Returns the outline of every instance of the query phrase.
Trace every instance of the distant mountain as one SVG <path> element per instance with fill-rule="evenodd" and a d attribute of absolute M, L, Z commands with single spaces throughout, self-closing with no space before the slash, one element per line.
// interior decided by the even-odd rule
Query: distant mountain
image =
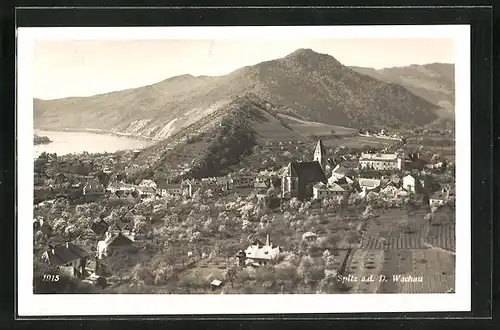
<path fill-rule="evenodd" d="M 365 74 L 382 81 L 399 84 L 403 86 L 413 93 L 438 106 L 448 111 L 437 113 L 442 117 L 446 118 L 454 116 L 455 102 L 455 69 L 454 64 L 442 63 L 434 63 L 423 65 L 412 65 L 401 67 L 394 67 L 377 70 L 372 68 L 354 67 L 350 67 L 355 71 Z"/>
<path fill-rule="evenodd" d="M 411 128 L 429 124 L 436 120 L 442 108 L 414 94 L 399 84 L 385 82 L 358 72 L 343 65 L 330 55 L 320 54 L 308 49 L 300 49 L 285 57 L 242 68 L 227 75 L 215 77 L 186 75 L 170 78 L 152 85 L 88 97 L 76 97 L 53 100 L 34 99 L 34 126 L 39 129 L 53 130 L 64 129 L 98 129 L 154 138 L 160 140 L 174 135 L 184 128 L 192 125 L 231 106 L 235 99 L 250 95 L 272 105 L 277 113 L 286 114 L 303 120 L 347 127 L 394 127 Z"/>

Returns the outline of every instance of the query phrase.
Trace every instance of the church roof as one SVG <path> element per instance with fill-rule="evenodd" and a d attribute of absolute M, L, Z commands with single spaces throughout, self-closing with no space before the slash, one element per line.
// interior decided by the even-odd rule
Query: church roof
<path fill-rule="evenodd" d="M 319 151 L 323 156 L 326 152 L 325 151 L 325 148 L 323 144 L 322 140 L 318 140 L 315 150 L 315 154 L 316 153 Z"/>
<path fill-rule="evenodd" d="M 290 162 L 283 175 L 287 176 L 298 177 L 306 182 L 327 182 L 327 179 L 319 162 L 315 161 L 310 162 Z"/>

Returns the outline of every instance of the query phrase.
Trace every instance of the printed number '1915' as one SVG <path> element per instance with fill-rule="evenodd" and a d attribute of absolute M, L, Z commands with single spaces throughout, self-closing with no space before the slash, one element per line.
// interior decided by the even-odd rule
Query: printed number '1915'
<path fill-rule="evenodd" d="M 60 279 L 60 275 L 44 274 L 43 277 L 43 281 L 48 282 L 58 282 Z"/>

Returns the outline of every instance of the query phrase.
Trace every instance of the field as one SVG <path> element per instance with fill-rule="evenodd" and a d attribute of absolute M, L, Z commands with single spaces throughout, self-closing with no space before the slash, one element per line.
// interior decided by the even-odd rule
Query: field
<path fill-rule="evenodd" d="M 436 212 L 433 224 L 423 218 L 430 211 L 426 208 L 421 208 L 408 215 L 408 210 L 396 209 L 387 210 L 378 217 L 368 220 L 365 225 L 355 213 L 344 209 L 342 217 L 332 214 L 326 214 L 314 221 L 310 222 L 316 216 L 313 210 L 310 215 L 296 214 L 293 219 L 303 224 L 299 227 L 282 226 L 286 222 L 283 212 L 272 213 L 268 216 L 274 219 L 270 225 L 269 231 L 274 242 L 282 247 L 283 251 L 295 252 L 299 256 L 309 252 L 298 252 L 303 244 L 302 234 L 312 229 L 320 238 L 335 234 L 339 238 L 332 265 L 341 275 L 357 277 L 356 281 L 346 283 L 347 291 L 353 293 L 443 293 L 455 288 L 455 258 L 453 252 L 455 245 L 454 228 L 454 217 L 446 211 Z M 241 248 L 245 248 L 246 234 L 235 234 L 225 239 L 224 247 L 218 245 L 218 239 L 207 237 L 202 244 L 208 248 L 201 251 L 193 250 L 194 256 L 186 259 L 187 251 L 194 247 L 184 246 L 169 246 L 176 251 L 174 272 L 176 276 L 171 276 L 168 284 L 156 285 L 156 292 L 171 293 L 218 293 L 280 293 L 309 293 L 314 289 L 295 284 L 283 288 L 283 280 L 262 281 L 262 276 L 255 273 L 263 270 L 251 270 L 235 266 L 234 252 Z M 131 267 L 141 260 L 155 264 L 146 256 L 152 254 L 151 247 L 157 243 L 146 241 L 143 248 L 129 256 L 130 262 L 126 262 Z M 120 278 L 114 290 L 125 288 L 130 281 L 129 268 L 114 274 Z M 359 247 L 346 243 L 346 237 L 355 230 L 361 230 L 363 235 Z M 417 279 L 421 277 L 422 281 L 400 282 L 397 277 L 411 276 Z M 209 284 L 214 278 L 224 282 L 220 287 L 209 289 Z M 235 281 L 229 281 L 228 269 L 236 269 Z M 321 261 L 321 254 L 317 256 L 311 255 L 312 260 Z M 170 259 L 164 253 L 161 260 Z M 380 281 L 380 276 L 384 276 L 388 281 Z M 204 258 L 202 252 L 207 253 Z"/>
<path fill-rule="evenodd" d="M 345 275 L 352 274 L 359 279 L 351 285 L 350 292 L 357 293 L 443 293 L 455 288 L 455 257 L 453 253 L 455 246 L 455 225 L 452 217 L 443 212 L 437 213 L 435 223 L 429 224 L 423 219 L 428 210 L 423 209 L 416 211 L 414 215 L 406 217 L 404 212 L 399 210 L 392 210 L 375 219 L 371 220 L 366 229 L 360 248 L 354 251 L 347 261 Z M 415 281 L 401 282 L 401 278 L 411 276 Z M 400 223 L 408 223 L 410 227 L 401 227 Z M 378 281 L 381 275 L 385 277 L 387 281 Z M 375 281 L 368 281 L 371 274 Z M 368 280 L 362 282 L 363 277 Z"/>
<path fill-rule="evenodd" d="M 356 129 L 346 127 L 331 125 L 326 124 L 317 122 L 307 121 L 287 115 L 283 114 L 279 114 L 281 121 L 294 130 L 300 133 L 300 134 L 309 136 L 309 135 L 313 134 L 317 136 L 331 136 L 333 132 L 337 136 L 348 136 L 357 133 Z"/>

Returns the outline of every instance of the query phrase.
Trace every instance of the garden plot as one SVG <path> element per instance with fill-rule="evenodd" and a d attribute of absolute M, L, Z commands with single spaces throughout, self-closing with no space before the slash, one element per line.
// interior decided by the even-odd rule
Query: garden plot
<path fill-rule="evenodd" d="M 383 252 L 381 251 L 356 250 L 352 254 L 347 263 L 345 272 L 344 273 L 345 276 L 351 275 L 356 277 L 355 281 L 352 285 L 350 292 L 355 293 L 372 293 L 376 292 L 379 284 L 378 278 L 382 268 Z M 374 281 L 369 281 L 371 275 L 373 280 Z M 367 280 L 363 282 L 363 278 Z"/>
<path fill-rule="evenodd" d="M 423 250 L 419 251 L 413 251 L 412 256 L 412 271 L 407 273 L 413 276 L 423 276 L 423 283 L 411 283 L 399 284 L 400 292 L 407 293 L 444 293 L 451 289 L 455 289 L 455 257 L 445 252 L 434 250 Z"/>
<path fill-rule="evenodd" d="M 407 217 L 402 210 L 392 210 L 384 214 L 379 218 L 372 220 L 368 226 L 362 242 L 361 248 L 371 250 L 392 250 L 419 249 L 424 248 L 422 233 L 425 233 L 424 227 L 425 223 L 423 217 L 425 212 L 420 212 L 411 216 L 411 222 L 412 231 L 406 232 L 402 230 L 401 225 Z"/>

